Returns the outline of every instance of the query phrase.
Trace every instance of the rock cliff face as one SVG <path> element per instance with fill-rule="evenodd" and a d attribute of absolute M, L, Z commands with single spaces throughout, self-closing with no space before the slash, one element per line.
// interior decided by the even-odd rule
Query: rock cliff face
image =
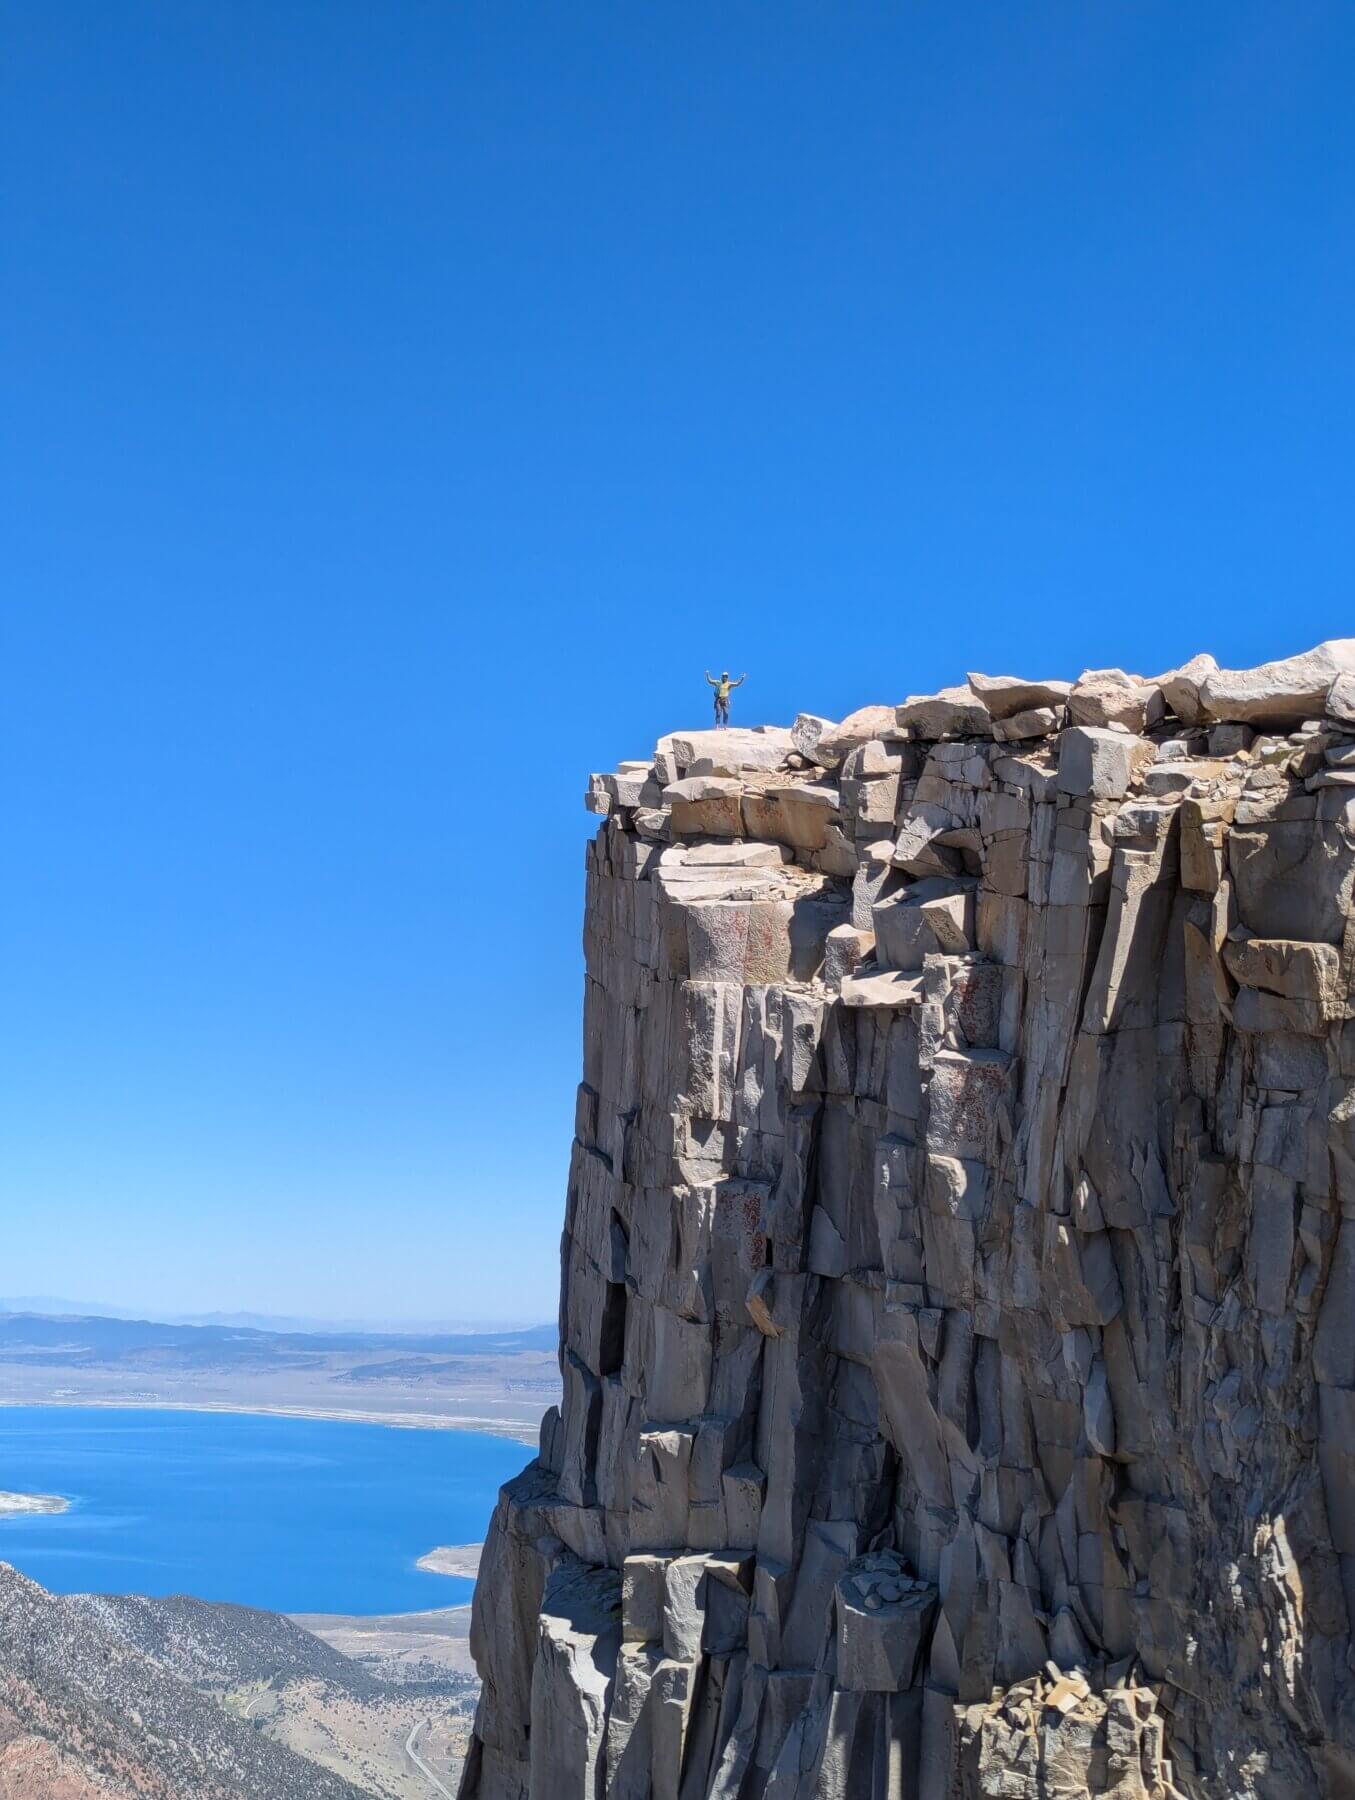
<path fill-rule="evenodd" d="M 473 1644 L 484 1686 L 463 1800 L 975 1800 L 979 1797 L 1355 1795 L 1355 1221 L 1355 639 L 1254 671 L 1220 671 L 1208 656 L 1153 680 L 1098 670 L 1073 683 L 986 677 L 841 721 L 668 737 L 650 758 L 593 781 L 589 804 L 605 817 L 588 855 L 585 1053 L 563 1241 L 563 1409 L 546 1417 L 540 1455 L 500 1496 L 477 1592 Z"/>

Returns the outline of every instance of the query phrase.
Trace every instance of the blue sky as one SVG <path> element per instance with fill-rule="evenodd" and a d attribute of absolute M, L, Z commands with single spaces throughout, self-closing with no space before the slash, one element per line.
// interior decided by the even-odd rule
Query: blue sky
<path fill-rule="evenodd" d="M 137 1307 L 416 1317 L 549 1316 L 578 1062 L 584 778 L 707 714 L 703 666 L 748 668 L 742 717 L 773 722 L 926 690 L 974 668 L 1067 674 L 1108 662 L 1152 672 L 1203 648 L 1241 664 L 1350 632 L 1355 11 L 1310 0 L 1097 0 L 1097 4 L 627 4 L 425 0 L 56 0 L 10 12 L 0 70 L 3 622 L 0 1147 L 7 1291 L 72 1293 Z"/>

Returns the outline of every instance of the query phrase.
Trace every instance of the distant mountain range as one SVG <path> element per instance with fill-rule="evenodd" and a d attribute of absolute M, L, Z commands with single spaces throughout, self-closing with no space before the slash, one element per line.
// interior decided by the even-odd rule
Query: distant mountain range
<path fill-rule="evenodd" d="M 190 1407 L 364 1419 L 372 1423 L 450 1426 L 493 1431 L 535 1443 L 542 1414 L 559 1398 L 558 1332 L 555 1323 L 494 1332 L 386 1332 L 334 1329 L 284 1330 L 229 1323 L 189 1324 L 102 1315 L 0 1310 L 0 1405 L 81 1404 Z"/>
<path fill-rule="evenodd" d="M 237 1362 L 273 1360 L 290 1350 L 309 1354 L 392 1351 L 465 1357 L 510 1355 L 525 1351 L 552 1351 L 557 1344 L 557 1327 L 553 1324 L 499 1332 L 429 1333 L 323 1330 L 287 1331 L 224 1323 L 210 1324 L 167 1323 L 121 1316 L 65 1314 L 0 1309 L 0 1353 L 7 1349 L 61 1351 L 64 1364 L 75 1367 L 82 1360 L 102 1363 L 126 1355 L 150 1351 L 219 1364 L 224 1355 Z"/>
<path fill-rule="evenodd" d="M 318 1318 L 247 1311 L 217 1311 L 205 1313 L 187 1313 L 152 1307 L 139 1309 L 49 1295 L 0 1296 L 0 1313 L 33 1314 L 66 1317 L 123 1319 L 192 1326 L 224 1326 L 284 1333 L 339 1333 L 400 1336 L 421 1335 L 481 1336 L 531 1329 L 535 1322 L 529 1318 L 404 1320 L 395 1318 Z"/>

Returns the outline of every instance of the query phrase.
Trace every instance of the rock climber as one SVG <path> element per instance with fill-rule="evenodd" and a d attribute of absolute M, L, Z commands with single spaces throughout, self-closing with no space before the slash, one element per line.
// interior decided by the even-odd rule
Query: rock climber
<path fill-rule="evenodd" d="M 729 697 L 733 688 L 742 684 L 747 679 L 746 674 L 742 675 L 736 680 L 732 680 L 727 670 L 723 672 L 718 680 L 707 671 L 705 675 L 706 680 L 714 690 L 714 706 L 715 724 L 717 728 L 727 727 L 729 723 Z"/>

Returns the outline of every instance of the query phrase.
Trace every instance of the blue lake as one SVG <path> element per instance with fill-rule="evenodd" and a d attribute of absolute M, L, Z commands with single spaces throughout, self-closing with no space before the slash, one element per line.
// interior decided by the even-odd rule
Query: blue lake
<path fill-rule="evenodd" d="M 73 1503 L 63 1515 L 0 1518 L 0 1557 L 51 1590 L 186 1594 L 285 1612 L 390 1613 L 461 1604 L 471 1598 L 472 1582 L 419 1571 L 415 1560 L 433 1547 L 483 1539 L 499 1486 L 521 1469 L 533 1454 L 527 1445 L 488 1435 L 278 1417 L 182 1412 L 25 1407 L 0 1409 L 0 1489 L 63 1495 Z"/>

